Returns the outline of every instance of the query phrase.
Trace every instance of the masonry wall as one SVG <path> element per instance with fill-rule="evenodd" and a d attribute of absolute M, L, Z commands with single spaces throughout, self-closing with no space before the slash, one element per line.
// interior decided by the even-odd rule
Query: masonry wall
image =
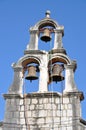
<path fill-rule="evenodd" d="M 6 109 L 4 121 L 3 128 L 3 130 L 54 130 L 85 130 L 85 127 L 80 125 L 80 123 L 79 119 L 81 116 L 81 112 L 80 107 L 81 109 L 80 102 L 80 98 L 79 94 L 61 94 L 63 95 L 56 93 L 34 93 L 30 94 L 27 94 L 23 96 L 19 95 L 14 95 L 8 94 L 10 95 L 4 95 L 4 96 L 6 99 Z"/>

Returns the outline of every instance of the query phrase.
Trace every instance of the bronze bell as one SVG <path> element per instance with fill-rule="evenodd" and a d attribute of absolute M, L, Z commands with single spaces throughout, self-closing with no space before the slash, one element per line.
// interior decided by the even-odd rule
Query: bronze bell
<path fill-rule="evenodd" d="M 30 66 L 28 66 L 27 70 L 28 68 L 28 73 L 26 77 L 24 78 L 31 81 L 34 80 L 38 79 L 38 77 L 36 75 L 36 67 L 32 65 Z"/>
<path fill-rule="evenodd" d="M 63 66 L 58 64 L 54 64 L 52 68 L 51 73 L 49 78 L 50 82 L 53 81 L 57 82 L 56 83 L 60 81 L 64 80 L 64 77 L 62 76 Z"/>
<path fill-rule="evenodd" d="M 50 33 L 50 31 L 47 27 L 44 31 L 43 36 L 42 35 L 41 40 L 47 42 L 51 40 Z"/>

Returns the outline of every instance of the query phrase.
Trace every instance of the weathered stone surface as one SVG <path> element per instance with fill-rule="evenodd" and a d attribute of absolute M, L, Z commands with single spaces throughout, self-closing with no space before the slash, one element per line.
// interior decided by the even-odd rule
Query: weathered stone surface
<path fill-rule="evenodd" d="M 82 92 L 79 92 L 75 83 L 74 78 L 74 72 L 76 68 L 76 62 L 71 60 L 67 55 L 65 49 L 63 48 L 62 41 L 62 37 L 64 34 L 64 27 L 59 25 L 58 23 L 50 18 L 50 11 L 47 11 L 46 14 L 46 18 L 45 18 L 40 21 L 34 26 L 30 28 L 30 39 L 29 44 L 26 49 L 24 57 L 21 57 L 17 63 L 13 63 L 12 66 L 14 70 L 14 77 L 13 82 L 9 89 L 8 94 L 4 94 L 4 98 L 6 99 L 6 105 L 5 116 L 4 120 L 3 125 L 0 125 L 0 130 L 86 130 L 86 126 L 85 128 L 86 122 L 84 121 L 79 119 L 81 116 L 81 109 L 80 102 L 83 98 L 83 96 Z M 50 66 L 58 62 L 60 62 L 64 64 L 65 74 L 65 87 L 63 92 L 61 93 L 53 92 L 49 92 L 48 89 L 48 84 L 50 84 L 49 77 L 51 73 L 50 71 L 49 73 L 49 66 Z M 27 69 L 29 63 L 35 63 L 39 66 L 38 69 L 39 73 L 40 71 L 39 81 L 38 92 L 30 93 L 22 95 L 23 89 L 25 72 Z M 40 28 L 41 29 L 48 26 L 51 26 L 55 35 L 54 44 L 52 50 L 48 52 L 44 50 L 40 51 L 38 47 L 38 40 L 40 32 Z"/>
<path fill-rule="evenodd" d="M 79 115 L 81 115 L 80 110 L 81 109 L 76 109 L 78 105 L 80 108 L 79 96 L 76 94 L 75 98 L 74 96 L 66 95 L 59 96 L 58 93 L 53 94 L 53 99 L 51 93 L 46 93 L 46 95 L 44 94 L 46 96 L 42 96 L 41 97 L 41 93 L 34 93 L 36 94 L 31 94 L 26 96 L 25 98 L 21 97 L 19 98 L 15 96 L 14 100 L 13 98 L 11 98 L 7 99 L 6 108 L 5 117 L 4 122 L 8 122 L 8 123 L 13 125 L 15 124 L 22 127 L 22 130 L 26 130 L 26 125 L 30 127 L 30 130 L 37 129 L 41 130 L 43 129 L 48 130 L 52 129 L 52 124 L 53 126 L 53 128 L 56 129 L 58 128 L 58 130 L 62 129 L 63 130 L 78 130 L 78 128 L 74 129 L 71 125 L 74 123 L 78 123 L 79 125 Z M 85 130 L 85 127 L 80 125 L 79 129 L 80 127 L 81 129 L 79 130 Z M 6 125 L 8 125 L 7 123 L 2 130 L 9 130 L 5 128 Z M 19 128 L 18 127 L 13 130 L 19 130 Z M 9 129 L 12 130 L 14 126 L 13 126 Z M 35 95 L 35 99 L 34 97 Z M 62 99 L 63 97 L 63 101 Z M 77 117 L 77 119 L 75 118 Z M 43 92 L 42 94 L 43 95 Z M 75 116 L 76 114 L 76 117 Z"/>

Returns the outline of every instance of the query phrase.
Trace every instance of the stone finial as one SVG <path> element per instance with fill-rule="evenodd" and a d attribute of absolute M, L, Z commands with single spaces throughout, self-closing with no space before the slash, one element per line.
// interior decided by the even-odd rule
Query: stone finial
<path fill-rule="evenodd" d="M 50 18 L 50 13 L 51 13 L 48 9 L 45 14 L 46 14 L 46 18 Z"/>

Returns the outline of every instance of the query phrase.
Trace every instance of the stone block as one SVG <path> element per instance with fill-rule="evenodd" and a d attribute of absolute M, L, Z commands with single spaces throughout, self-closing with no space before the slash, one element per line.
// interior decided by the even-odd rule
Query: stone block
<path fill-rule="evenodd" d="M 26 124 L 25 119 L 21 118 L 20 117 L 20 122 L 18 122 L 22 125 Z"/>
<path fill-rule="evenodd" d="M 61 98 L 55 98 L 55 103 L 58 104 L 61 102 L 60 99 Z"/>
<path fill-rule="evenodd" d="M 18 117 L 23 118 L 24 118 L 25 114 L 25 112 L 21 112 L 20 110 L 20 116 Z"/>
<path fill-rule="evenodd" d="M 19 105 L 23 105 L 24 104 L 24 100 L 22 99 L 20 99 Z"/>
<path fill-rule="evenodd" d="M 28 123 L 31 125 L 36 125 L 37 123 L 37 118 L 28 118 Z"/>
<path fill-rule="evenodd" d="M 46 109 L 52 109 L 52 104 L 46 104 Z"/>
<path fill-rule="evenodd" d="M 20 119 L 18 118 L 10 118 L 9 121 L 11 124 L 20 124 Z M 7 120 L 6 122 L 8 122 Z"/>
<path fill-rule="evenodd" d="M 68 110 L 66 109 L 68 109 L 68 104 L 64 104 L 64 109 Z"/>
<path fill-rule="evenodd" d="M 37 120 L 37 124 L 44 124 L 45 120 L 44 118 L 38 118 Z"/>
<path fill-rule="evenodd" d="M 67 117 L 72 117 L 73 115 L 73 113 L 72 108 L 71 110 L 67 110 Z"/>
<path fill-rule="evenodd" d="M 29 98 L 27 98 L 26 101 L 27 104 L 30 105 L 32 100 Z"/>
<path fill-rule="evenodd" d="M 36 107 L 35 108 L 39 110 L 42 109 L 44 109 L 45 104 L 43 105 L 44 104 L 38 105 L 40 104 L 36 105 Z M 45 106 L 45 108 L 46 108 L 46 107 Z"/>
<path fill-rule="evenodd" d="M 67 116 L 67 110 L 64 109 L 62 112 L 62 116 L 65 117 Z"/>
<path fill-rule="evenodd" d="M 55 110 L 57 108 L 56 104 L 52 103 L 54 104 L 44 104 L 44 109 L 48 109 L 49 110 L 50 109 Z"/>
<path fill-rule="evenodd" d="M 49 103 L 54 103 L 55 102 L 55 98 L 51 97 L 50 99 L 49 97 Z"/>
<path fill-rule="evenodd" d="M 35 105 L 30 105 L 30 110 L 34 110 L 35 109 Z"/>
<path fill-rule="evenodd" d="M 20 105 L 20 99 L 15 99 L 15 101 L 16 105 Z"/>
<path fill-rule="evenodd" d="M 72 104 L 68 104 L 68 109 L 72 109 Z"/>
<path fill-rule="evenodd" d="M 69 102 L 69 98 L 65 97 L 63 99 L 63 103 L 66 104 L 70 103 Z"/>
<path fill-rule="evenodd" d="M 32 104 L 37 104 L 38 102 L 38 100 L 36 99 L 32 99 Z"/>
<path fill-rule="evenodd" d="M 40 98 L 39 100 L 39 104 L 43 104 L 43 98 Z"/>
<path fill-rule="evenodd" d="M 48 98 L 43 98 L 43 104 L 49 103 L 48 102 Z"/>
<path fill-rule="evenodd" d="M 52 122 L 52 118 L 50 117 L 46 117 L 45 121 L 46 119 L 46 124 L 49 124 L 47 123 L 51 124 Z"/>
<path fill-rule="evenodd" d="M 20 109 L 21 111 L 25 111 L 25 106 L 21 105 L 23 106 L 19 106 L 22 107 Z"/>
<path fill-rule="evenodd" d="M 39 117 L 39 111 L 31 111 L 31 115 L 34 119 L 34 117 Z"/>
<path fill-rule="evenodd" d="M 52 116 L 52 111 L 50 110 L 47 111 L 47 116 L 50 116 L 48 117 Z"/>
<path fill-rule="evenodd" d="M 40 110 L 39 113 L 39 117 L 47 117 L 47 111 L 43 110 Z"/>
<path fill-rule="evenodd" d="M 66 125 L 64 128 L 64 126 L 59 129 L 63 130 L 67 130 L 67 129 Z M 69 130 L 70 130 L 70 129 L 69 128 Z"/>
<path fill-rule="evenodd" d="M 25 111 L 28 118 L 31 117 L 32 117 L 32 111 Z"/>
<path fill-rule="evenodd" d="M 14 114 L 14 118 L 19 118 L 20 114 L 20 112 L 19 111 L 15 111 Z"/>
<path fill-rule="evenodd" d="M 12 105 L 15 104 L 16 106 L 16 100 L 17 99 L 13 98 L 10 100 Z"/>
<path fill-rule="evenodd" d="M 58 110 L 56 112 L 57 117 L 61 117 L 62 115 L 62 111 Z"/>
<path fill-rule="evenodd" d="M 7 112 L 6 110 L 5 115 L 6 120 L 7 119 L 15 117 L 14 116 L 14 112 Z"/>

